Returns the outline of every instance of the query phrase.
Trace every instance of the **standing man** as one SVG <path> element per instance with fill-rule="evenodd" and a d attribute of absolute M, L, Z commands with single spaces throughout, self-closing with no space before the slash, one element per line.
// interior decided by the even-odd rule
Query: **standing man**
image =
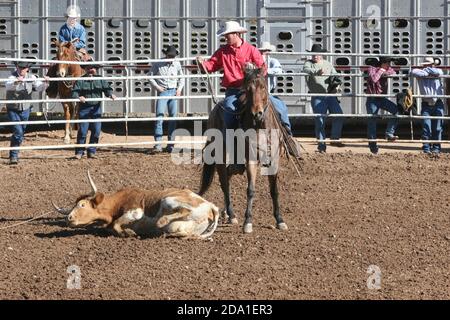
<path fill-rule="evenodd" d="M 79 110 L 79 119 L 97 119 L 101 118 L 101 102 L 87 102 L 86 99 L 95 99 L 102 98 L 102 94 L 114 100 L 116 99 L 116 95 L 112 94 L 112 89 L 107 81 L 103 80 L 90 80 L 95 77 L 98 77 L 97 70 L 100 66 L 93 64 L 88 65 L 82 65 L 86 72 L 83 78 L 89 78 L 89 80 L 85 80 L 83 79 L 76 81 L 72 91 L 72 99 L 80 99 Z M 89 144 L 98 144 L 101 131 L 101 122 L 95 122 L 89 123 L 85 122 L 79 124 L 79 127 L 77 137 L 77 144 L 85 144 L 88 130 L 92 131 L 91 132 Z M 81 159 L 85 153 L 85 148 L 75 148 L 75 159 Z M 87 157 L 96 159 L 96 147 L 89 147 L 87 150 Z"/>
<path fill-rule="evenodd" d="M 327 52 L 318 44 L 314 44 L 309 52 L 313 53 L 312 59 L 307 61 L 304 66 L 303 72 L 309 75 L 307 78 L 307 82 L 309 93 L 318 94 L 328 94 L 328 87 L 327 80 L 331 77 L 339 75 L 331 63 L 324 59 L 321 53 Z M 337 97 L 327 96 L 314 96 L 311 100 L 312 107 L 314 114 L 326 114 L 328 110 L 332 114 L 344 114 L 338 101 Z M 332 125 L 331 139 L 334 140 L 330 145 L 338 147 L 343 147 L 344 145 L 338 141 L 341 137 L 342 133 L 343 122 L 343 118 L 333 118 Z M 315 117 L 315 132 L 317 140 L 326 140 L 325 127 L 325 117 Z M 323 142 L 318 142 L 318 152 L 322 153 L 326 153 L 326 144 Z"/>
<path fill-rule="evenodd" d="M 262 55 L 267 66 L 267 71 L 269 83 L 269 92 L 274 93 L 276 86 L 276 75 L 283 73 L 282 67 L 278 59 L 271 57 L 269 53 L 276 51 L 275 46 L 270 44 L 270 42 L 263 42 L 261 47 L 259 49 Z"/>
<path fill-rule="evenodd" d="M 168 109 L 169 117 L 176 117 L 178 113 L 178 108 L 177 99 L 171 99 L 170 97 L 181 95 L 184 85 L 184 78 L 173 78 L 173 76 L 183 76 L 184 74 L 179 61 L 170 61 L 168 62 L 157 62 L 153 64 L 149 74 L 151 76 L 166 76 L 172 78 L 165 78 L 151 79 L 150 82 L 152 86 L 156 89 L 159 97 L 168 97 L 165 99 L 158 99 L 156 105 L 156 117 L 164 117 L 166 106 Z M 163 131 L 163 120 L 157 120 L 155 126 L 155 132 L 154 137 L 157 142 L 162 141 Z M 170 46 L 162 50 L 162 51 L 166 59 L 173 59 L 179 54 L 175 46 Z M 174 141 L 175 137 L 173 134 L 176 128 L 176 121 L 170 120 L 168 127 L 168 141 Z M 159 153 L 163 152 L 161 144 L 156 144 L 153 149 L 153 153 Z M 173 144 L 168 144 L 165 151 L 171 153 L 173 149 Z"/>
<path fill-rule="evenodd" d="M 443 85 L 440 78 L 443 74 L 442 70 L 436 67 L 436 60 L 432 57 L 426 57 L 422 63 L 423 69 L 414 69 L 411 71 L 411 75 L 417 78 L 421 95 L 426 95 L 430 97 L 426 98 L 422 98 L 422 103 L 421 108 L 422 112 L 422 116 L 437 116 L 442 117 L 444 114 L 444 104 L 442 99 L 432 96 L 440 96 L 444 95 Z M 428 118 L 423 120 L 423 129 L 422 140 L 435 140 L 437 141 L 442 139 L 443 125 L 443 120 L 432 120 Z M 431 145 L 428 143 L 423 143 L 423 152 L 427 154 L 440 154 L 441 150 L 441 144 L 435 143 Z"/>
<path fill-rule="evenodd" d="M 46 81 L 44 82 L 36 80 L 36 76 L 29 74 L 30 63 L 26 62 L 16 62 L 15 65 L 16 69 L 12 73 L 5 85 L 6 89 L 6 100 L 31 100 L 33 90 L 38 91 L 44 91 L 48 85 L 48 80 L 45 76 Z M 33 107 L 30 103 L 19 103 L 17 104 L 11 103 L 6 105 L 9 120 L 12 122 L 28 121 L 30 114 L 30 112 Z M 10 145 L 12 147 L 20 147 L 21 143 L 23 142 L 26 125 L 16 124 L 18 125 L 13 126 L 13 132 Z M 9 165 L 18 165 L 19 154 L 19 150 L 11 150 L 9 156 Z"/>
<path fill-rule="evenodd" d="M 397 74 L 390 64 L 392 59 L 388 57 L 380 57 L 376 65 L 369 67 L 369 73 L 367 81 L 367 87 L 366 94 L 387 94 L 388 86 L 388 77 Z M 398 107 L 395 103 L 384 97 L 368 97 L 366 103 L 367 114 L 377 115 L 380 108 L 389 112 L 394 115 L 397 115 L 398 111 Z M 386 140 L 393 142 L 399 138 L 394 134 L 398 124 L 398 118 L 391 118 L 388 122 L 385 134 Z M 376 126 L 376 118 L 368 118 L 368 139 L 377 139 Z M 376 142 L 369 142 L 369 149 L 374 154 L 378 154 L 378 147 Z"/>
<path fill-rule="evenodd" d="M 263 57 L 265 64 L 267 67 L 268 80 L 269 84 L 268 89 L 271 94 L 273 94 L 275 90 L 276 86 L 276 75 L 282 73 L 283 71 L 280 63 L 277 59 L 270 56 L 270 52 L 276 51 L 276 47 L 268 42 L 263 42 L 262 46 L 259 50 Z M 288 108 L 284 101 L 282 101 L 279 97 L 270 95 L 271 102 L 272 102 L 280 118 L 282 125 L 287 129 L 289 134 L 292 135 L 290 121 L 288 115 Z"/>

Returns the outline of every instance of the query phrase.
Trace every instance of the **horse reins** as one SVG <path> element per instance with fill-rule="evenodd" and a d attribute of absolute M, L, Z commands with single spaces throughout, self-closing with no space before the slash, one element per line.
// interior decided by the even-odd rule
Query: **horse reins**
<path fill-rule="evenodd" d="M 223 105 L 222 101 L 218 101 L 217 96 L 215 93 L 212 82 L 212 80 L 209 73 L 206 69 L 203 68 L 203 70 L 206 75 L 207 80 L 206 81 L 208 85 L 208 89 L 212 97 L 214 104 L 219 106 L 223 111 L 229 114 L 236 115 L 236 116 L 241 115 L 244 113 L 245 109 L 242 110 L 238 112 L 233 112 L 225 109 Z M 198 63 L 197 64 L 197 68 L 200 75 L 204 74 L 203 73 Z M 205 80 L 205 79 L 202 75 L 202 79 Z"/>

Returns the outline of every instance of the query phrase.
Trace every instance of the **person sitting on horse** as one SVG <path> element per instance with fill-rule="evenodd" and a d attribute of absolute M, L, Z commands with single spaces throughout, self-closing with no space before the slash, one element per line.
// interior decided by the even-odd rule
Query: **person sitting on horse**
<path fill-rule="evenodd" d="M 58 39 L 60 43 L 71 42 L 76 50 L 77 56 L 77 60 L 86 62 L 92 59 L 85 49 L 86 45 L 86 33 L 85 29 L 78 21 L 80 17 L 80 11 L 78 7 L 74 6 L 70 6 L 66 13 L 67 20 L 65 24 L 60 28 L 59 35 Z M 46 90 L 46 94 L 51 98 L 56 98 L 58 94 L 58 81 L 51 81 L 48 87 Z M 53 78 L 57 77 L 57 65 L 55 64 L 49 67 L 47 74 L 48 77 Z"/>
<path fill-rule="evenodd" d="M 67 20 L 65 24 L 61 26 L 58 37 L 60 42 L 72 42 L 77 50 L 80 61 L 87 61 L 86 41 L 86 31 L 84 27 L 79 23 L 80 16 L 80 9 L 76 6 L 70 6 L 66 13 Z"/>
<path fill-rule="evenodd" d="M 42 91 L 48 86 L 48 79 L 46 76 L 44 81 L 37 80 L 36 76 L 29 73 L 31 63 L 27 62 L 16 62 L 15 65 L 16 69 L 12 73 L 5 84 L 6 90 L 6 100 L 31 100 L 33 91 Z M 26 103 L 10 103 L 6 104 L 7 112 L 9 120 L 13 122 L 17 122 L 28 121 L 33 104 L 24 102 Z M 13 126 L 13 132 L 10 144 L 11 147 L 19 147 L 23 141 L 24 137 L 24 133 L 26 126 L 19 123 Z M 10 165 L 18 165 L 19 150 L 11 150 L 9 156 L 10 161 L 9 162 Z"/>
<path fill-rule="evenodd" d="M 243 27 L 236 21 L 227 21 L 224 26 L 217 32 L 217 36 L 221 37 L 225 37 L 227 44 L 218 49 L 209 60 L 205 60 L 201 57 L 197 57 L 197 61 L 201 68 L 207 72 L 215 72 L 223 69 L 222 86 L 226 89 L 223 103 L 223 107 L 225 111 L 223 115 L 226 129 L 235 129 L 238 127 L 237 114 L 240 108 L 239 98 L 242 93 L 241 89 L 244 79 L 244 68 L 247 64 L 252 63 L 258 68 L 266 67 L 263 57 L 257 48 L 247 42 L 242 38 L 242 34 L 246 33 L 247 29 Z M 291 127 L 286 106 L 281 100 L 277 99 L 270 95 L 270 99 L 281 120 L 281 122 L 287 131 L 289 135 L 292 135 Z"/>

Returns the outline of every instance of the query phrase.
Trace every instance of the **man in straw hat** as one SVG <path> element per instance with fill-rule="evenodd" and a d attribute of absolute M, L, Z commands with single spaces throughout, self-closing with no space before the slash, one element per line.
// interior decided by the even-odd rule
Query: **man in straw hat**
<path fill-rule="evenodd" d="M 422 98 L 421 111 L 422 109 L 422 116 L 438 116 L 442 117 L 444 114 L 444 104 L 442 99 L 435 97 L 444 95 L 443 83 L 440 78 L 443 74 L 443 72 L 440 68 L 436 68 L 440 61 L 432 57 L 426 57 L 421 64 L 425 68 L 421 69 L 416 68 L 411 71 L 411 75 L 417 78 L 421 95 L 429 96 L 426 98 Z M 422 140 L 435 140 L 437 141 L 442 139 L 443 125 L 443 120 L 439 119 L 423 119 L 423 127 Z M 423 152 L 427 154 L 439 154 L 441 151 L 441 144 L 435 143 L 431 145 L 428 143 L 423 143 Z"/>
<path fill-rule="evenodd" d="M 102 98 L 103 93 L 114 101 L 116 98 L 110 85 L 106 80 L 93 80 L 93 78 L 98 77 L 97 70 L 101 66 L 92 62 L 92 64 L 82 65 L 86 72 L 81 79 L 75 82 L 72 92 L 72 99 L 79 99 L 81 103 L 79 105 L 79 119 L 97 119 L 101 118 L 101 101 L 86 101 L 86 99 L 95 99 Z M 89 144 L 98 144 L 101 131 L 101 122 L 95 122 L 89 123 L 85 122 L 79 124 L 79 127 L 77 135 L 77 144 L 85 144 L 88 130 L 90 130 L 91 134 Z M 87 150 L 87 154 L 88 158 L 96 159 L 96 147 L 89 147 Z M 75 148 L 75 159 L 81 159 L 85 153 L 85 148 Z"/>
<path fill-rule="evenodd" d="M 269 90 L 272 94 L 274 92 L 276 85 L 276 75 L 281 73 L 283 72 L 282 67 L 278 59 L 274 58 L 270 56 L 270 53 L 276 51 L 276 47 L 268 42 L 263 42 L 261 47 L 259 49 L 264 59 L 267 66 L 267 71 L 269 82 Z"/>
<path fill-rule="evenodd" d="M 331 63 L 323 58 L 321 54 L 327 52 L 318 44 L 314 44 L 309 52 L 312 52 L 312 58 L 305 63 L 303 70 L 304 73 L 308 74 L 307 81 L 309 92 L 313 94 L 327 94 L 329 85 L 328 80 L 331 77 L 335 77 L 339 75 Z M 338 100 L 337 97 L 331 96 L 314 96 L 311 100 L 312 109 L 315 114 L 326 114 L 328 110 L 332 114 L 342 114 L 343 112 Z M 341 139 L 343 123 L 343 118 L 333 118 L 332 125 L 331 139 L 335 140 L 330 144 L 337 147 L 343 147 L 344 145 L 337 140 Z M 325 140 L 325 117 L 315 117 L 315 135 L 318 140 Z M 323 142 L 319 142 L 317 151 L 321 153 L 326 153 L 326 144 Z"/>
<path fill-rule="evenodd" d="M 6 100 L 32 100 L 32 91 L 44 91 L 48 85 L 48 78 L 46 77 L 44 82 L 37 80 L 36 76 L 29 73 L 29 69 L 32 63 L 26 62 L 15 62 L 15 69 L 5 84 L 6 90 Z M 6 105 L 7 109 L 8 117 L 11 122 L 29 121 L 30 112 L 33 107 L 32 103 L 10 103 Z M 10 144 L 11 147 L 20 147 L 21 143 L 23 142 L 26 125 L 17 124 L 13 126 L 13 132 Z M 19 150 L 11 150 L 9 156 L 9 164 L 14 165 L 18 165 L 19 154 Z"/>
<path fill-rule="evenodd" d="M 391 67 L 392 58 L 388 57 L 380 57 L 374 66 L 369 67 L 367 82 L 367 88 L 366 93 L 379 95 L 382 94 L 387 94 L 388 86 L 388 77 L 396 74 L 395 70 Z M 383 97 L 369 97 L 367 98 L 366 105 L 367 113 L 373 115 L 377 115 L 380 108 L 381 109 L 385 110 L 394 115 L 398 115 L 398 108 L 396 104 L 387 98 Z M 387 140 L 393 142 L 399 138 L 394 134 L 398 124 L 398 118 L 393 118 L 388 121 L 386 129 L 385 136 Z M 368 118 L 368 139 L 372 140 L 377 139 L 376 126 L 376 118 Z M 378 147 L 376 142 L 369 142 L 369 149 L 374 154 L 378 154 Z"/>
<path fill-rule="evenodd" d="M 205 61 L 201 56 L 197 58 L 199 65 L 208 72 L 215 72 L 223 69 L 222 86 L 226 88 L 223 106 L 226 111 L 223 115 L 226 128 L 233 129 L 237 127 L 237 120 L 236 113 L 239 107 L 239 98 L 244 78 L 244 68 L 246 64 L 251 63 L 260 68 L 264 66 L 264 60 L 258 49 L 247 42 L 242 38 L 242 34 L 246 33 L 247 29 L 243 27 L 236 21 L 227 21 L 223 27 L 217 32 L 217 36 L 221 37 L 225 37 L 227 44 L 216 51 L 210 59 Z M 278 103 L 274 97 L 270 96 L 272 103 L 280 117 L 281 122 L 290 135 L 291 129 L 286 105 Z"/>
<path fill-rule="evenodd" d="M 185 83 L 184 78 L 159 78 L 157 79 L 151 79 L 150 83 L 156 90 L 159 97 L 166 97 L 166 99 L 159 99 L 156 103 L 156 117 L 164 117 L 166 106 L 168 109 L 169 117 L 176 117 L 178 112 L 178 107 L 177 100 L 169 97 L 180 96 L 182 92 Z M 149 73 L 150 76 L 165 76 L 169 77 L 176 76 L 183 76 L 184 74 L 181 65 L 179 61 L 163 61 L 153 63 L 152 67 Z M 163 134 L 163 120 L 157 120 L 155 124 L 155 131 L 154 135 L 155 141 L 161 141 Z M 165 59 L 173 59 L 179 54 L 175 46 L 171 45 L 161 51 L 165 54 Z M 173 134 L 176 128 L 176 121 L 169 121 L 168 130 L 168 141 L 174 141 L 175 137 Z M 153 147 L 153 153 L 159 153 L 163 151 L 160 143 Z M 166 148 L 166 151 L 170 153 L 173 149 L 173 144 L 169 144 Z"/>

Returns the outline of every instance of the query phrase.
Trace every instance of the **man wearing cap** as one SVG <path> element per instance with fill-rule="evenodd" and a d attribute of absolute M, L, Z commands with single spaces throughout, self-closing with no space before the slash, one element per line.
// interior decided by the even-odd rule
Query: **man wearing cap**
<path fill-rule="evenodd" d="M 176 117 L 178 112 L 178 106 L 177 99 L 169 98 L 175 96 L 180 96 L 184 86 L 184 78 L 173 78 L 176 76 L 183 76 L 184 74 L 181 65 L 179 61 L 163 61 L 154 63 L 149 73 L 150 76 L 163 76 L 168 78 L 163 78 L 151 79 L 150 83 L 155 90 L 156 90 L 159 97 L 166 97 L 168 98 L 158 99 L 156 103 L 156 116 L 161 118 L 163 117 L 167 106 L 169 117 Z M 163 120 L 156 120 L 154 137 L 156 142 L 162 141 L 163 131 Z M 165 59 L 174 59 L 178 54 L 176 47 L 172 45 L 162 50 L 163 54 L 165 55 Z M 174 141 L 175 137 L 173 134 L 176 128 L 176 121 L 169 121 L 168 130 L 168 141 Z M 156 144 L 153 149 L 153 153 L 159 153 L 163 151 L 161 144 Z M 166 146 L 166 151 L 170 153 L 173 149 L 173 143 Z"/>
<path fill-rule="evenodd" d="M 228 129 L 235 129 L 238 123 L 236 114 L 240 107 L 238 99 L 241 93 L 241 88 L 244 78 L 244 67 L 249 63 L 253 64 L 258 68 L 265 66 L 263 57 L 257 48 L 253 46 L 244 40 L 241 35 L 248 30 L 235 21 L 227 21 L 225 24 L 216 34 L 220 37 L 225 37 L 227 44 L 218 49 L 209 60 L 205 60 L 201 57 L 197 58 L 199 65 L 208 72 L 215 72 L 223 69 L 222 86 L 226 88 L 223 106 L 226 112 L 223 113 L 225 127 Z M 275 98 L 271 95 L 269 95 L 272 103 L 278 114 L 283 125 L 291 136 L 292 135 L 287 108 L 284 103 L 279 103 L 280 100 Z"/>
<path fill-rule="evenodd" d="M 388 77 L 397 74 L 390 64 L 392 59 L 388 57 L 380 57 L 375 65 L 369 67 L 366 93 L 379 95 L 382 94 L 387 94 L 388 84 Z M 395 103 L 384 97 L 368 97 L 366 103 L 367 114 L 377 115 L 380 108 L 381 109 L 385 110 L 394 115 L 397 115 L 398 111 L 397 105 Z M 395 131 L 398 124 L 398 118 L 391 118 L 388 122 L 385 134 L 386 139 L 389 141 L 395 141 L 399 137 L 395 135 Z M 368 118 L 368 139 L 374 140 L 377 139 L 376 126 L 376 118 Z M 374 154 L 378 154 L 378 147 L 376 142 L 369 142 L 369 149 Z"/>
<path fill-rule="evenodd" d="M 328 94 L 328 79 L 339 75 L 331 63 L 323 58 L 321 54 L 327 52 L 318 44 L 314 44 L 309 52 L 313 53 L 312 59 L 307 61 L 304 66 L 303 72 L 307 74 L 307 85 L 310 93 L 315 94 Z M 337 97 L 329 96 L 314 96 L 311 100 L 312 109 L 315 114 L 326 114 L 328 110 L 332 114 L 342 114 L 343 112 L 338 100 Z M 343 147 L 344 145 L 337 140 L 341 139 L 343 123 L 343 118 L 333 118 L 332 123 L 331 139 L 334 141 L 330 144 L 337 147 Z M 317 139 L 322 141 L 326 139 L 325 128 L 325 117 L 315 117 L 315 134 Z M 318 152 L 322 153 L 326 153 L 326 144 L 323 142 L 318 142 Z"/>
<path fill-rule="evenodd" d="M 443 72 L 440 68 L 436 68 L 437 62 L 439 62 L 432 57 L 426 57 L 421 64 L 424 68 L 422 69 L 414 69 L 411 71 L 411 75 L 417 78 L 421 95 L 428 96 L 427 98 L 422 98 L 421 111 L 422 109 L 422 116 L 444 116 L 444 104 L 442 99 L 435 97 L 444 95 L 443 85 L 440 78 L 443 74 Z M 423 119 L 423 127 L 422 140 L 434 140 L 438 141 L 442 139 L 443 125 L 443 120 L 439 119 Z M 441 151 L 441 144 L 433 143 L 430 148 L 430 143 L 423 143 L 423 152 L 429 154 L 439 154 Z"/>
<path fill-rule="evenodd" d="M 103 92 L 107 98 L 108 97 L 115 101 L 116 97 L 112 92 L 113 91 L 108 82 L 104 80 L 92 80 L 93 78 L 98 77 L 97 70 L 100 66 L 93 63 L 88 65 L 82 65 L 86 72 L 86 74 L 81 79 L 75 82 L 72 92 L 72 99 L 79 99 L 81 103 L 79 105 L 79 119 L 97 119 L 101 118 L 101 101 L 89 102 L 85 99 L 97 99 L 102 98 Z M 85 144 L 88 130 L 90 129 L 91 133 L 89 144 L 98 144 L 101 131 L 101 122 L 96 122 L 88 123 L 84 122 L 79 124 L 79 128 L 77 136 L 77 144 Z M 85 153 L 85 148 L 75 148 L 75 159 L 81 159 Z M 87 150 L 87 154 L 88 158 L 96 158 L 96 147 L 89 147 Z"/>
<path fill-rule="evenodd" d="M 25 62 L 16 62 L 15 65 L 16 69 L 12 73 L 5 85 L 6 89 L 6 100 L 32 100 L 32 91 L 44 91 L 48 85 L 48 78 L 46 77 L 44 82 L 37 80 L 36 76 L 28 73 L 31 63 Z M 30 103 L 8 103 L 6 106 L 9 120 L 12 122 L 28 121 L 30 112 L 33 107 Z M 10 145 L 12 147 L 19 147 L 23 141 L 26 125 L 16 124 L 13 128 Z M 9 156 L 9 162 L 12 166 L 18 164 L 19 154 L 19 150 L 11 150 Z"/>

